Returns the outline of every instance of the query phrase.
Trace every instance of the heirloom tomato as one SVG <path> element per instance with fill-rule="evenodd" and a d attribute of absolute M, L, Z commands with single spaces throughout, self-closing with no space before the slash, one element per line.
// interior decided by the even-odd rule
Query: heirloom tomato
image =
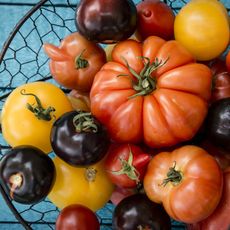
<path fill-rule="evenodd" d="M 174 26 L 174 31 L 175 39 L 183 45 L 194 55 L 196 59 L 201 61 L 214 59 L 223 53 L 227 47 L 229 43 L 230 31 L 229 23 L 229 19 L 227 11 L 223 4 L 217 0 L 192 0 L 183 7 L 176 16 Z"/>
<path fill-rule="evenodd" d="M 104 167 L 104 159 L 95 164 L 88 167 L 83 167 L 79 168 L 71 166 L 63 161 L 59 157 L 55 157 L 53 161 L 55 165 L 56 171 L 56 180 L 54 184 L 53 188 L 49 194 L 48 197 L 58 208 L 62 209 L 69 205 L 74 204 L 80 204 L 85 206 L 95 211 L 103 207 L 109 200 L 111 196 L 114 189 L 114 186 L 107 176 Z"/>
<path fill-rule="evenodd" d="M 209 216 L 214 211 L 218 204 L 222 195 L 223 179 L 222 171 L 217 162 L 213 157 L 200 147 L 190 145 L 186 145 L 171 152 L 162 152 L 153 157 L 149 164 L 144 180 L 144 188 L 147 195 L 151 200 L 158 203 L 162 203 L 166 211 L 174 219 L 186 223 L 195 223 L 201 221 Z"/>
<path fill-rule="evenodd" d="M 188 225 L 188 230 L 229 230 L 230 224 L 230 220 L 229 216 L 230 210 L 230 168 L 227 168 L 224 172 L 224 176 L 223 191 L 221 199 L 217 207 L 213 213 L 206 219 L 200 222 L 193 225 Z"/>
<path fill-rule="evenodd" d="M 52 150 L 50 140 L 50 133 L 54 121 L 66 112 L 73 110 L 72 106 L 69 100 L 62 90 L 53 84 L 45 82 L 34 82 L 22 85 L 13 90 L 4 103 L 1 116 L 2 120 L 2 130 L 3 136 L 7 143 L 13 147 L 20 145 L 30 145 L 38 148 L 47 153 L 48 153 Z"/>
<path fill-rule="evenodd" d="M 106 63 L 96 75 L 90 92 L 91 110 L 92 114 L 101 122 L 107 126 L 111 137 L 114 141 L 121 142 L 137 143 L 143 141 L 151 147 L 161 147 L 173 145 L 189 139 L 193 137 L 200 127 L 207 113 L 208 105 L 207 101 L 210 97 L 211 91 L 211 71 L 206 65 L 195 63 L 193 56 L 179 43 L 173 40 L 167 41 L 155 36 L 150 36 L 141 43 L 131 39 L 120 42 L 115 46 L 112 52 L 112 61 Z"/>
<path fill-rule="evenodd" d="M 96 73 L 106 61 L 106 56 L 105 52 L 102 47 L 95 43 L 89 41 L 84 37 L 77 32 L 76 32 L 69 35 L 62 40 L 61 44 L 57 47 L 52 44 L 47 43 L 43 45 L 44 50 L 49 57 L 50 61 L 49 65 L 51 74 L 56 81 L 60 84 L 67 88 L 72 89 L 83 91 L 89 91 Z"/>
<path fill-rule="evenodd" d="M 55 229 L 58 230 L 99 230 L 100 228 L 100 224 L 98 219 L 95 213 L 90 209 L 85 206 L 77 204 L 73 204 L 64 208 L 59 214 L 55 225 Z"/>

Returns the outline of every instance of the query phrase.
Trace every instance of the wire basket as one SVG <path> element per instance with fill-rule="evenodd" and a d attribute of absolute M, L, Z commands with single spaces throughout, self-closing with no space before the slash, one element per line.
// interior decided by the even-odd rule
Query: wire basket
<path fill-rule="evenodd" d="M 32 8 L 18 23 L 6 41 L 0 55 L 0 111 L 5 101 L 5 100 L 12 90 L 24 83 L 39 81 L 51 81 L 56 84 L 50 75 L 48 63 L 48 58 L 45 54 L 42 47 L 43 43 L 51 43 L 58 45 L 63 38 L 69 34 L 76 31 L 75 20 L 75 10 L 79 0 L 42 0 Z M 0 225 L 11 224 L 11 229 L 18 228 L 18 223 L 27 229 L 55 229 L 55 221 L 59 213 L 59 209 L 47 199 L 35 205 L 23 205 L 16 203 L 9 198 L 0 185 L 0 190 L 5 201 L 10 209 L 13 213 L 16 219 L 8 217 L 7 221 L 3 221 L 4 213 L 0 215 Z M 111 229 L 112 215 L 114 207 L 112 203 L 108 203 L 100 210 L 96 213 L 100 221 L 101 230 Z M 189 0 L 166 0 L 165 2 L 177 13 L 180 8 Z M 6 150 L 10 148 L 0 134 L 0 158 L 4 155 Z M 172 229 L 185 229 L 185 224 L 172 221 Z M 230 13 L 230 1 L 226 0 L 222 0 Z M 140 1 L 134 0 L 135 4 Z"/>

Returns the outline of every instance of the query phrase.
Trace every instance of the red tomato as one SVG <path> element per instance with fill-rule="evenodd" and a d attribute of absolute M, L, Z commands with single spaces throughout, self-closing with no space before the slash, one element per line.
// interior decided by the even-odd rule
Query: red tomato
<path fill-rule="evenodd" d="M 78 230 L 76 229 L 83 230 L 99 230 L 100 228 L 99 220 L 97 218 L 96 214 L 90 209 L 85 206 L 78 204 L 75 204 L 68 206 L 63 209 L 62 210 L 59 215 L 56 222 L 56 230 Z"/>
<path fill-rule="evenodd" d="M 60 84 L 67 88 L 72 89 L 83 91 L 89 91 L 91 87 L 94 77 L 96 73 L 106 61 L 106 56 L 105 52 L 102 47 L 95 43 L 89 41 L 77 32 L 76 32 L 69 35 L 62 40 L 61 44 L 57 47 L 51 44 L 44 44 L 43 48 L 48 56 L 50 57 L 50 61 L 49 65 L 51 74 L 56 81 Z"/>
<path fill-rule="evenodd" d="M 109 150 L 106 157 L 105 164 L 105 168 L 109 178 L 115 185 L 126 188 L 130 188 L 137 187 L 138 183 L 142 181 L 148 164 L 150 160 L 150 155 L 143 152 L 140 147 L 134 145 L 128 144 L 123 144 L 119 145 L 112 145 Z"/>
<path fill-rule="evenodd" d="M 196 146 L 189 145 L 178 148 L 171 152 L 162 152 L 153 157 L 148 166 L 148 168 L 144 178 L 144 189 L 147 195 L 153 202 L 162 203 L 166 211 L 173 219 L 186 223 L 195 223 L 208 217 L 216 208 L 220 200 L 222 193 L 223 178 L 222 171 L 214 158 L 204 150 Z"/>
<path fill-rule="evenodd" d="M 230 50 L 229 50 L 226 56 L 226 66 L 229 73 L 230 73 Z"/>
<path fill-rule="evenodd" d="M 142 1 L 137 4 L 138 19 L 137 28 L 137 33 L 141 38 L 143 40 L 152 35 L 161 37 L 162 38 L 168 40 L 173 39 L 174 35 L 174 22 L 175 16 L 172 9 L 165 3 L 159 0 L 144 0 L 146 1 Z"/>
<path fill-rule="evenodd" d="M 230 168 L 229 168 L 225 170 L 224 174 L 224 178 L 223 191 L 222 196 L 220 202 L 215 210 L 208 218 L 201 222 L 193 225 L 188 226 L 188 230 L 228 230 L 230 226 L 230 220 L 229 216 L 230 212 Z"/>
<path fill-rule="evenodd" d="M 117 205 L 122 200 L 126 197 L 127 197 L 136 193 L 137 191 L 134 190 L 136 189 L 128 188 L 115 187 L 115 188 L 110 198 L 110 201 L 115 205 Z"/>
<path fill-rule="evenodd" d="M 113 61 L 106 63 L 96 75 L 90 92 L 91 110 L 92 114 L 102 123 L 107 127 L 112 139 L 117 142 L 141 143 L 142 141 L 150 147 L 162 147 L 171 146 L 181 142 L 192 138 L 196 133 L 200 127 L 207 113 L 208 107 L 208 103 L 211 93 L 211 71 L 206 65 L 195 63 L 193 56 L 177 42 L 173 40 L 168 42 L 158 37 L 150 36 L 142 43 L 131 39 L 118 43 L 114 48 L 112 52 Z"/>

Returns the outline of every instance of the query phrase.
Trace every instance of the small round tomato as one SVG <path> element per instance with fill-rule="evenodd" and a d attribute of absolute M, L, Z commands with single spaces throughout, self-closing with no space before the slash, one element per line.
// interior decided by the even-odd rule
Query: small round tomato
<path fill-rule="evenodd" d="M 151 158 L 149 154 L 144 153 L 140 147 L 135 145 L 127 144 L 122 144 L 117 146 L 113 145 L 111 146 L 107 154 L 105 162 L 105 168 L 108 176 L 115 185 L 125 188 L 131 188 L 135 187 L 142 182 L 147 166 Z"/>
<path fill-rule="evenodd" d="M 158 36 L 166 40 L 168 40 L 173 39 L 174 35 L 174 22 L 175 16 L 172 9 L 165 3 L 159 0 L 146 0 L 144 1 L 140 1 L 137 5 L 138 19 L 137 28 L 137 32 L 141 39 L 142 40 L 146 39 L 149 36 Z"/>
<path fill-rule="evenodd" d="M 178 41 L 194 55 L 197 60 L 210 60 L 215 58 L 224 52 L 227 47 L 229 43 L 230 31 L 229 23 L 229 19 L 227 11 L 224 6 L 220 1 L 214 0 L 192 0 L 183 7 L 176 16 L 174 26 L 174 31 L 175 39 Z"/>
<path fill-rule="evenodd" d="M 74 204 L 80 204 L 85 206 L 95 211 L 103 207 L 109 200 L 114 189 L 114 186 L 107 176 L 104 166 L 104 160 L 101 161 L 89 167 L 85 167 L 79 168 L 73 167 L 63 161 L 59 157 L 55 157 L 53 161 L 55 165 L 56 171 L 56 180 L 52 190 L 49 194 L 48 197 L 58 208 L 62 209 L 69 205 Z"/>
<path fill-rule="evenodd" d="M 56 81 L 63 86 L 70 89 L 74 89 L 82 91 L 89 91 L 96 73 L 106 61 L 106 57 L 105 52 L 102 47 L 95 43 L 89 41 L 84 37 L 77 32 L 75 32 L 64 38 L 58 48 L 52 44 L 45 43 L 43 47 L 46 53 L 50 57 L 50 61 L 49 65 L 51 74 Z"/>
<path fill-rule="evenodd" d="M 144 189 L 147 195 L 153 202 L 162 203 L 168 214 L 174 219 L 186 223 L 195 223 L 203 220 L 209 216 L 214 211 L 218 204 L 222 195 L 223 179 L 222 171 L 217 162 L 213 157 L 200 147 L 190 145 L 186 145 L 171 152 L 162 152 L 153 157 L 148 166 L 148 168 L 144 178 Z"/>
<path fill-rule="evenodd" d="M 66 207 L 62 210 L 58 216 L 55 227 L 56 230 L 78 230 L 76 229 L 83 230 L 99 230 L 100 226 L 99 221 L 95 213 L 90 209 L 85 206 L 77 204 L 73 204 Z"/>
<path fill-rule="evenodd" d="M 20 145 L 30 145 L 38 148 L 47 153 L 51 152 L 50 134 L 53 122 L 66 112 L 73 110 L 72 106 L 69 100 L 62 90 L 53 84 L 46 82 L 35 82 L 22 85 L 13 90 L 4 103 L 1 115 L 2 129 L 3 136 L 7 143 L 13 147 Z"/>

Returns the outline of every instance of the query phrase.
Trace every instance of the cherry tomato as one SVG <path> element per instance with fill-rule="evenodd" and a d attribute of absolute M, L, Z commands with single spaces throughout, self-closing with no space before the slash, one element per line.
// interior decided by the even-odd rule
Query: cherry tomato
<path fill-rule="evenodd" d="M 61 211 L 57 219 L 55 227 L 56 230 L 78 230 L 76 229 L 83 230 L 99 230 L 100 226 L 99 221 L 95 213 L 90 209 L 85 206 L 78 204 L 73 204 L 66 207 L 62 210 Z"/>
<path fill-rule="evenodd" d="M 146 0 L 144 1 L 140 1 L 137 5 L 138 18 L 137 22 L 137 33 L 141 40 L 143 40 L 150 36 L 155 35 L 153 36 L 158 36 L 166 40 L 168 40 L 173 39 L 174 35 L 174 22 L 175 16 L 173 10 L 165 3 L 159 0 Z"/>
<path fill-rule="evenodd" d="M 222 171 L 216 160 L 213 157 L 200 147 L 190 145 L 186 145 L 171 152 L 162 152 L 153 157 L 148 166 L 148 168 L 144 178 L 144 189 L 147 195 L 153 202 L 162 203 L 168 214 L 175 220 L 187 223 L 195 223 L 203 220 L 209 216 L 214 211 L 221 199 L 223 183 L 223 178 Z"/>
<path fill-rule="evenodd" d="M 230 50 L 229 50 L 226 56 L 226 66 L 229 73 L 230 73 Z"/>

